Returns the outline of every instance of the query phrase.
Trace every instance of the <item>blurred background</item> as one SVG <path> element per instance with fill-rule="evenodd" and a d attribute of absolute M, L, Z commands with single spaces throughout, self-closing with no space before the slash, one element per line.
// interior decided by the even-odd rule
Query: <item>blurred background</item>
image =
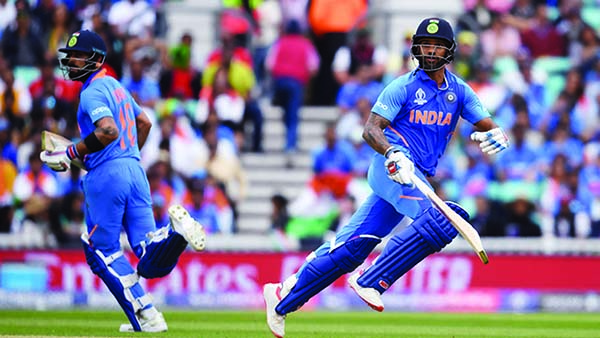
<path fill-rule="evenodd" d="M 361 138 L 362 126 L 381 89 L 397 76 L 415 68 L 409 52 L 413 30 L 425 17 L 440 16 L 452 23 L 458 48 L 450 69 L 468 82 L 511 140 L 511 147 L 497 156 L 486 157 L 468 137 L 473 128 L 460 123 L 431 183 L 441 197 L 464 204 L 488 251 L 491 264 L 484 266 L 460 237 L 439 254 L 432 255 L 401 279 L 384 297 L 388 310 L 464 311 L 600 311 L 600 83 L 600 2 L 596 0 L 455 0 L 441 1 L 343 0 L 0 0 L 0 308 L 117 307 L 116 303 L 86 265 L 79 239 L 83 227 L 83 196 L 78 182 L 86 171 L 52 172 L 39 161 L 41 130 L 50 130 L 77 141 L 76 113 L 80 83 L 64 80 L 58 66 L 58 50 L 74 30 L 89 29 L 101 35 L 109 47 L 105 68 L 127 87 L 155 124 L 141 155 L 150 182 L 157 226 L 168 224 L 167 206 L 180 202 L 205 225 L 209 235 L 206 253 L 185 253 L 174 273 L 163 279 L 145 282 L 159 304 L 205 308 L 262 308 L 261 284 L 285 278 L 302 264 L 304 257 L 344 223 L 370 191 L 365 179 L 372 151 Z M 344 277 L 310 302 L 305 308 L 365 309 L 358 297 L 349 297 Z"/>

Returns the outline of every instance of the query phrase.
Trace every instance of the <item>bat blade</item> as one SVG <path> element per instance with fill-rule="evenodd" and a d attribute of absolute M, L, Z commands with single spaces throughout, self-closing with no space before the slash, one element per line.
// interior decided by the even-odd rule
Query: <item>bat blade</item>
<path fill-rule="evenodd" d="M 45 130 L 41 133 L 41 144 L 42 150 L 47 151 L 54 151 L 57 147 L 62 146 L 68 146 L 74 143 L 73 142 L 61 135 Z M 71 161 L 71 164 L 85 170 L 85 166 L 80 159 L 75 159 Z"/>
<path fill-rule="evenodd" d="M 412 173 L 412 180 L 415 185 L 449 221 L 469 244 L 479 257 L 484 264 L 489 264 L 489 259 L 483 245 L 480 237 L 476 229 L 453 210 L 423 181 L 419 178 L 416 174 Z"/>

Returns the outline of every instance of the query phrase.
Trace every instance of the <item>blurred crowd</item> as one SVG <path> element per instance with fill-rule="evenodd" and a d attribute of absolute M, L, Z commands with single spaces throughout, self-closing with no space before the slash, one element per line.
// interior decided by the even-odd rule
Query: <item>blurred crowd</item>
<path fill-rule="evenodd" d="M 328 231 L 342 225 L 369 191 L 364 182 L 372 151 L 361 138 L 363 124 L 380 91 L 393 78 L 416 67 L 409 54 L 412 31 L 391 34 L 402 41 L 402 50 L 395 51 L 375 41 L 372 24 L 375 16 L 367 0 L 224 0 L 218 13 L 217 46 L 199 62 L 194 54 L 194 30 L 184 32 L 172 46 L 165 42 L 168 28 L 163 0 L 0 0 L 0 233 L 29 233 L 43 228 L 45 246 L 77 246 L 84 219 L 79 169 L 57 174 L 44 167 L 39 160 L 42 130 L 49 130 L 75 140 L 78 136 L 75 115 L 81 83 L 65 80 L 58 67 L 58 50 L 74 30 L 89 29 L 103 36 L 109 50 L 105 68 L 127 88 L 155 123 L 141 156 L 151 187 L 157 225 L 167 224 L 167 207 L 180 202 L 212 233 L 237 233 L 237 206 L 247 195 L 248 181 L 239 156 L 245 152 L 264 153 L 262 104 L 266 100 L 281 109 L 286 132 L 282 155 L 291 160 L 298 153 L 301 106 L 308 105 L 336 107 L 338 118 L 325 127 L 323 148 L 312 149 L 313 175 L 300 196 L 273 195 L 272 228 L 317 244 Z M 460 124 L 432 182 L 441 196 L 462 203 L 472 215 L 472 222 L 483 236 L 527 236 L 600 237 L 600 134 L 598 130 L 600 98 L 600 17 L 595 0 L 540 1 L 536 0 L 465 0 L 465 12 L 453 20 L 458 48 L 451 68 L 471 85 L 498 123 L 510 134 L 511 148 L 496 157 L 485 157 L 469 138 L 470 126 Z"/>

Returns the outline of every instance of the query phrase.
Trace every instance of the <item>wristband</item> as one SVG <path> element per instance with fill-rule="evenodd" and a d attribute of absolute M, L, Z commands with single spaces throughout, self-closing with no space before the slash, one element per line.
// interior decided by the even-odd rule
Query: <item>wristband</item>
<path fill-rule="evenodd" d="M 105 148 L 105 146 L 98 138 L 93 131 L 83 140 L 86 146 L 91 153 L 99 151 Z"/>
<path fill-rule="evenodd" d="M 394 146 L 390 146 L 389 149 L 388 147 L 384 153 L 384 157 L 387 158 L 390 154 L 391 153 L 395 151 L 397 151 L 397 150 Z"/>
<path fill-rule="evenodd" d="M 80 158 L 79 154 L 76 147 L 76 144 L 73 144 L 66 148 L 65 155 L 71 160 L 73 160 L 75 158 Z"/>

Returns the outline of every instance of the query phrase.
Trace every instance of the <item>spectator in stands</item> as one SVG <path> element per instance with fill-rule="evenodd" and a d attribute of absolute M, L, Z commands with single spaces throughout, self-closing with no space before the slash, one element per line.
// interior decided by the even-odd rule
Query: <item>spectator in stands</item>
<path fill-rule="evenodd" d="M 191 56 L 193 40 L 192 35 L 186 32 L 182 34 L 179 43 L 169 49 L 168 56 L 168 64 L 161 75 L 162 89 L 162 93 L 167 97 L 175 97 L 185 99 L 198 98 L 199 86 L 193 83 L 198 80 L 197 78 L 198 74 L 191 64 Z"/>
<path fill-rule="evenodd" d="M 537 183 L 542 178 L 541 153 L 541 149 L 529 143 L 526 138 L 526 134 L 529 127 L 523 120 L 520 120 L 511 127 L 512 138 L 510 138 L 512 142 L 511 147 L 497 157 L 496 164 L 497 171 L 500 181 L 518 181 L 527 184 Z M 521 113 L 526 115 L 526 112 Z"/>
<path fill-rule="evenodd" d="M 505 19 L 507 23 L 515 27 L 520 31 L 528 29 L 533 23 L 536 13 L 536 0 L 516 0 L 511 7 L 508 14 Z"/>
<path fill-rule="evenodd" d="M 287 209 L 288 201 L 286 197 L 281 194 L 274 194 L 271 198 L 271 211 L 270 218 L 271 228 L 281 234 L 285 233 L 286 228 L 290 217 Z"/>
<path fill-rule="evenodd" d="M 27 168 L 19 173 L 15 180 L 13 189 L 14 195 L 17 205 L 22 206 L 25 212 L 25 218 L 40 224 L 47 224 L 49 207 L 54 199 L 58 197 L 60 192 L 55 176 L 49 170 L 44 168 L 39 157 L 40 150 L 32 152 L 29 156 Z"/>
<path fill-rule="evenodd" d="M 203 167 L 214 180 L 219 188 L 225 193 L 232 208 L 236 212 L 238 203 L 246 197 L 248 186 L 248 180 L 240 159 L 237 154 L 235 147 L 229 140 L 223 138 L 219 139 L 216 126 L 213 125 L 205 130 L 203 136 L 204 141 L 208 149 L 208 153 L 207 161 Z"/>
<path fill-rule="evenodd" d="M 0 0 L 0 39 L 3 33 L 8 26 L 13 22 L 14 22 L 17 16 L 17 12 L 16 7 L 14 1 L 4 0 Z"/>
<path fill-rule="evenodd" d="M 144 64 L 141 56 L 134 55 L 134 58 L 129 66 L 129 74 L 124 76 L 120 81 L 123 85 L 132 95 L 138 104 L 144 107 L 154 107 L 156 103 L 161 97 L 159 85 L 156 81 L 145 74 Z"/>
<path fill-rule="evenodd" d="M 194 122 L 200 125 L 200 129 L 204 130 L 216 126 L 219 138 L 225 138 L 231 141 L 238 153 L 242 149 L 244 141 L 243 122 L 243 118 L 245 107 L 245 101 L 243 97 L 233 89 L 229 81 L 229 75 L 228 70 L 224 68 L 219 68 L 216 73 L 213 84 L 209 87 L 203 87 L 197 104 L 194 116 Z"/>
<path fill-rule="evenodd" d="M 541 230 L 539 225 L 533 221 L 533 214 L 535 210 L 535 205 L 530 201 L 522 197 L 518 197 L 514 200 L 506 204 L 506 209 L 507 215 L 505 220 L 507 224 L 504 224 L 502 236 L 515 237 L 541 237 Z"/>
<path fill-rule="evenodd" d="M 455 72 L 467 81 L 472 81 L 475 76 L 475 68 L 477 63 L 481 57 L 481 48 L 478 37 L 474 32 L 465 30 L 457 34 L 457 49 L 452 66 Z"/>
<path fill-rule="evenodd" d="M 16 167 L 18 164 L 17 157 L 18 149 L 18 145 L 15 141 L 15 139 L 13 136 L 13 130 L 10 121 L 5 116 L 0 116 L 0 151 L 2 154 L 2 158 L 11 161 Z"/>
<path fill-rule="evenodd" d="M 377 81 L 381 82 L 385 73 L 387 68 L 388 56 L 387 48 L 382 45 L 375 45 L 372 40 L 371 32 L 366 28 L 361 28 L 355 33 L 354 42 L 349 45 L 340 47 L 336 52 L 334 56 L 332 67 L 336 81 L 341 86 L 352 80 L 357 80 L 357 75 L 360 65 L 368 64 L 372 66 L 372 78 Z"/>
<path fill-rule="evenodd" d="M 20 1 L 16 3 L 17 9 L 17 17 L 15 23 L 6 28 L 2 35 L 1 48 L 2 55 L 8 62 L 11 68 L 20 66 L 29 67 L 38 67 L 43 63 L 45 54 L 44 45 L 41 38 L 42 34 L 32 24 L 31 15 L 25 1 Z"/>
<path fill-rule="evenodd" d="M 219 218 L 219 213 L 217 205 L 208 200 L 205 196 L 205 180 L 197 178 L 192 178 L 189 182 L 188 186 L 189 196 L 189 200 L 183 205 L 189 212 L 192 217 L 202 224 L 204 229 L 208 234 L 219 233 L 223 232 L 222 229 Z"/>
<path fill-rule="evenodd" d="M 358 64 L 355 77 L 342 85 L 337 96 L 336 104 L 344 114 L 350 110 L 356 109 L 358 100 L 362 97 L 366 98 L 371 102 L 375 102 L 378 96 L 385 86 L 374 78 L 374 69 L 372 64 L 364 63 L 366 64 Z"/>
<path fill-rule="evenodd" d="M 202 182 L 204 191 L 202 204 L 208 204 L 215 207 L 217 216 L 217 226 L 213 229 L 217 232 L 228 234 L 233 233 L 237 231 L 234 211 L 224 191 L 219 186 L 218 182 L 204 170 L 200 169 L 195 174 L 190 177 L 191 183 L 198 180 Z M 199 198 L 199 196 L 192 197 L 192 192 L 188 189 L 183 201 L 184 205 L 194 205 L 193 198 Z M 200 183 L 192 183 L 196 185 Z"/>
<path fill-rule="evenodd" d="M 273 77 L 273 101 L 284 108 L 284 123 L 287 132 L 285 146 L 285 151 L 289 154 L 297 152 L 299 115 L 299 111 L 304 102 L 305 87 L 311 78 L 319 68 L 319 57 L 312 43 L 302 35 L 299 23 L 295 21 L 289 21 L 285 28 L 285 33 L 273 45 L 266 56 L 266 67 Z"/>
<path fill-rule="evenodd" d="M 105 42 L 107 49 L 107 55 L 105 63 L 103 67 L 109 67 L 115 75 L 115 78 L 120 79 L 123 74 L 123 63 L 126 58 L 125 51 L 125 47 L 126 43 L 123 37 L 116 34 L 111 28 L 100 10 L 99 4 L 95 4 L 98 0 L 88 0 L 88 2 L 92 2 L 84 12 L 89 11 L 90 18 L 89 29 L 101 36 Z M 132 43 L 130 42 L 126 46 L 133 50 L 135 46 L 131 47 Z M 82 29 L 86 29 L 87 24 L 82 24 Z"/>
<path fill-rule="evenodd" d="M 48 16 L 51 20 L 48 27 L 43 29 L 44 35 L 44 41 L 46 49 L 46 53 L 45 54 L 46 58 L 57 58 L 57 52 L 58 48 L 65 45 L 70 36 L 70 33 L 75 30 L 71 14 L 68 10 L 67 6 L 63 3 L 49 6 L 48 2 L 53 3 L 53 0 L 45 0 L 40 3 L 36 9 L 47 8 L 48 14 L 44 9 L 43 13 Z M 44 3 L 46 7 L 42 7 Z"/>
<path fill-rule="evenodd" d="M 559 96 L 551 108 L 544 117 L 541 126 L 542 131 L 546 133 L 548 139 L 551 138 L 555 128 L 560 124 L 566 124 L 573 135 L 582 139 L 586 139 L 595 132 L 595 126 L 599 118 L 597 113 L 589 110 L 594 105 L 595 98 L 585 97 L 585 85 L 581 73 L 574 69 L 572 69 L 567 73 L 565 85 Z"/>
<path fill-rule="evenodd" d="M 485 30 L 489 29 L 492 25 L 493 18 L 494 14 L 487 4 L 485 0 L 478 0 L 469 8 L 465 8 L 466 10 L 463 14 L 458 17 L 456 28 L 457 26 L 457 31 L 469 31 L 473 32 L 478 35 Z"/>
<path fill-rule="evenodd" d="M 261 96 L 267 96 L 269 89 L 268 76 L 265 61 L 268 51 L 280 35 L 282 27 L 286 27 L 287 22 L 282 24 L 282 12 L 279 0 L 262 0 L 257 6 L 255 11 L 257 19 L 257 28 L 251 43 L 251 52 L 253 61 L 254 71 L 257 82 L 257 86 Z"/>
<path fill-rule="evenodd" d="M 581 203 L 590 220 L 590 231 L 589 236 L 595 238 L 600 237 L 600 150 L 600 144 L 596 142 L 588 144 L 585 150 L 584 163 L 579 175 L 578 180 L 577 200 Z"/>
<path fill-rule="evenodd" d="M 333 105 L 335 102 L 335 98 L 339 89 L 339 85 L 335 79 L 331 68 L 336 51 L 341 47 L 347 44 L 348 34 L 353 28 L 357 27 L 360 21 L 366 14 L 368 7 L 368 2 L 365 0 L 348 0 L 344 1 L 332 0 L 311 0 L 308 6 L 308 21 L 312 34 L 313 41 L 321 59 L 319 70 L 316 76 L 310 97 L 312 105 Z"/>
<path fill-rule="evenodd" d="M 13 186 L 18 173 L 16 166 L 11 160 L 4 157 L 3 152 L 0 151 L 0 233 L 6 233 L 10 231 L 13 213 Z M 8 121 L 3 118 L 0 122 L 0 134 L 4 128 L 8 128 Z"/>
<path fill-rule="evenodd" d="M 0 69 L 0 79 L 2 80 L 0 83 L 0 114 L 5 116 L 10 122 L 12 127 L 22 133 L 24 132 L 26 118 L 30 113 L 32 106 L 32 101 L 31 96 L 27 87 L 15 78 L 14 71 L 10 68 L 7 67 Z"/>
<path fill-rule="evenodd" d="M 481 99 L 481 101 L 487 110 L 494 113 L 508 97 L 509 93 L 505 87 L 494 81 L 493 76 L 493 65 L 485 60 L 480 60 L 476 66 L 475 71 L 475 78 L 471 81 L 467 82 Z"/>
<path fill-rule="evenodd" d="M 170 163 L 175 171 L 184 177 L 189 178 L 200 168 L 201 168 L 206 155 L 198 151 L 190 151 L 190 149 L 203 149 L 203 143 L 196 132 L 192 127 L 184 106 L 182 102 L 173 98 L 160 103 L 156 109 L 158 115 L 160 132 L 160 137 L 159 146 L 161 150 L 167 150 L 170 155 Z"/>
<path fill-rule="evenodd" d="M 572 65 L 579 68 L 585 79 L 587 74 L 591 71 L 595 64 L 600 58 L 599 56 L 600 52 L 600 38 L 593 27 L 586 25 L 581 30 L 576 40 L 569 45 L 569 57 Z"/>
<path fill-rule="evenodd" d="M 149 2 L 145 0 L 121 0 L 113 3 L 108 12 L 108 22 L 113 32 L 118 36 L 122 38 L 130 38 L 139 39 L 143 41 L 151 41 L 154 37 L 154 26 L 156 19 L 155 9 L 151 7 Z"/>
<path fill-rule="evenodd" d="M 234 90 L 245 99 L 244 123 L 250 120 L 252 124 L 251 144 L 248 148 L 252 151 L 257 152 L 263 152 L 263 146 L 262 141 L 263 115 L 257 100 L 252 94 L 256 81 L 253 70 L 251 57 L 247 49 L 237 44 L 233 36 L 229 34 L 224 34 L 221 38 L 221 46 L 214 50 L 209 56 L 202 75 L 202 87 L 212 86 L 217 70 L 222 68 L 227 69 L 229 82 Z"/>
<path fill-rule="evenodd" d="M 517 29 L 507 24 L 501 14 L 493 12 L 492 15 L 492 23 L 490 28 L 483 30 L 480 37 L 480 41 L 484 59 L 493 64 L 497 59 L 504 57 L 513 57 L 517 52 L 521 45 L 521 39 Z"/>
<path fill-rule="evenodd" d="M 77 190 L 64 195 L 62 199 L 57 199 L 51 206 L 49 218 L 49 229 L 54 236 L 60 248 L 68 248 L 66 249 L 80 248 L 81 244 L 80 236 L 85 230 L 84 201 L 83 191 Z"/>
<path fill-rule="evenodd" d="M 55 3 L 58 1 L 50 0 L 39 0 L 35 6 L 31 10 L 32 21 L 34 20 L 40 31 L 45 33 L 50 31 L 56 23 L 52 21 L 56 9 L 59 4 Z M 66 8 L 66 5 L 62 4 L 65 8 Z"/>
<path fill-rule="evenodd" d="M 568 47 L 574 42 L 578 40 L 582 30 L 586 27 L 590 27 L 583 19 L 581 14 L 583 3 L 581 0 L 573 0 L 571 1 L 560 1 L 558 5 L 558 17 L 552 22 L 558 31 L 565 39 L 567 43 Z"/>
<path fill-rule="evenodd" d="M 553 234 L 559 237 L 572 237 L 575 233 L 574 217 L 569 217 L 569 203 L 575 198 L 569 187 L 568 180 L 569 175 L 573 168 L 569 165 L 567 155 L 559 153 L 552 158 L 541 196 L 540 203 L 540 213 L 543 232 L 548 235 Z M 563 221 L 559 224 L 559 220 Z"/>
<path fill-rule="evenodd" d="M 538 130 L 548 109 L 547 100 L 548 91 L 546 86 L 547 74 L 542 70 L 532 68 L 533 60 L 529 52 L 525 48 L 520 48 L 515 57 L 518 67 L 516 71 L 506 72 L 501 75 L 499 80 L 507 87 L 510 88 L 512 95 L 510 99 L 505 102 L 498 112 L 498 115 L 505 114 L 509 111 L 512 111 L 511 116 L 505 116 L 500 119 L 506 121 L 505 127 L 510 127 L 514 122 L 514 118 L 516 111 L 526 109 L 528 113 L 531 127 Z"/>
<path fill-rule="evenodd" d="M 557 56 L 561 57 L 567 55 L 567 47 L 565 38 L 560 33 L 549 19 L 548 16 L 548 6 L 544 3 L 540 3 L 536 5 L 536 13 L 529 26 L 521 31 L 521 39 L 524 46 L 530 51 L 533 59 L 544 56 Z"/>

